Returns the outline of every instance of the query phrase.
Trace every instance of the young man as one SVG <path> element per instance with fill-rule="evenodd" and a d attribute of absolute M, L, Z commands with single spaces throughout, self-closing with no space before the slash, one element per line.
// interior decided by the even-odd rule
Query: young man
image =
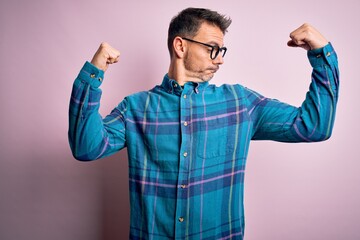
<path fill-rule="evenodd" d="M 316 30 L 308 24 L 304 24 L 290 34 L 289 46 L 302 47 L 308 51 L 308 57 L 313 69 L 310 89 L 301 107 L 297 108 L 263 96 L 240 85 L 224 85 L 217 87 L 208 83 L 223 62 L 226 51 L 224 44 L 224 35 L 232 20 L 216 12 L 205 9 L 187 8 L 172 19 L 169 29 L 168 42 L 171 59 L 169 70 L 161 84 L 148 91 L 140 92 L 127 97 L 103 120 L 98 112 L 101 93 L 99 87 L 102 82 L 104 73 L 109 65 L 118 62 L 120 53 L 105 42 L 101 45 L 90 63 L 87 61 L 74 83 L 69 112 L 69 140 L 74 157 L 80 160 L 92 160 L 110 155 L 127 146 L 129 161 L 129 175 L 131 214 L 130 239 L 244 239 L 243 187 L 246 160 L 250 140 L 264 139 L 286 142 L 299 142 L 322 141 L 330 137 L 333 125 L 338 94 L 338 69 L 336 53 L 329 42 Z"/>

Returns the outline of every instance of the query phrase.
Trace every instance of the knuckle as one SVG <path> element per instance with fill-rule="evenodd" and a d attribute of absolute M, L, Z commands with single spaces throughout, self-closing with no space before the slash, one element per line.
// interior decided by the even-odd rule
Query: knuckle
<path fill-rule="evenodd" d="M 312 26 L 308 23 L 304 23 L 304 25 L 303 25 L 306 31 L 310 31 L 312 28 Z"/>
<path fill-rule="evenodd" d="M 106 48 L 110 45 L 106 42 L 102 42 L 100 46 L 102 48 Z"/>
<path fill-rule="evenodd" d="M 306 35 L 307 36 L 313 35 L 312 34 L 312 30 L 309 28 L 308 28 L 304 31 Z"/>

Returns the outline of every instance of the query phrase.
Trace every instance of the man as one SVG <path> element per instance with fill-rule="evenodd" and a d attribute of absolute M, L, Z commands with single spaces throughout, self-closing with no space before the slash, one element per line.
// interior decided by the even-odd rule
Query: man
<path fill-rule="evenodd" d="M 258 140 L 262 139 L 286 142 L 300 142 L 323 141 L 330 137 L 333 125 L 338 94 L 338 71 L 336 54 L 330 43 L 316 30 L 308 24 L 304 24 L 290 34 L 289 46 L 302 47 L 307 50 L 308 57 L 313 69 L 310 89 L 301 107 L 297 108 L 263 96 L 240 85 L 224 85 L 217 87 L 208 83 L 224 61 L 226 50 L 224 46 L 224 35 L 232 20 L 216 12 L 205 9 L 187 8 L 172 19 L 169 28 L 168 43 L 171 59 L 169 70 L 161 84 L 148 91 L 140 92 L 127 97 L 103 120 L 98 112 L 101 93 L 99 87 L 102 82 L 104 73 L 109 65 L 117 62 L 121 53 L 106 43 L 101 44 L 90 63 L 86 63 L 74 83 L 69 112 L 69 140 L 74 157 L 80 160 L 92 160 L 110 155 L 127 146 L 129 162 L 129 181 L 131 212 L 130 239 L 244 239 L 243 183 L 246 160 L 250 139 Z"/>

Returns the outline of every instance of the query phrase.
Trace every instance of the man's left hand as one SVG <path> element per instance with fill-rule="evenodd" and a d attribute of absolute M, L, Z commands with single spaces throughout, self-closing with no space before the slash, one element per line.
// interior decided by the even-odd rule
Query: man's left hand
<path fill-rule="evenodd" d="M 321 48 L 328 44 L 328 41 L 322 36 L 320 32 L 310 25 L 306 23 L 301 26 L 292 32 L 291 31 L 290 36 L 291 40 L 288 41 L 287 45 L 291 47 L 301 47 L 307 50 L 311 50 Z"/>

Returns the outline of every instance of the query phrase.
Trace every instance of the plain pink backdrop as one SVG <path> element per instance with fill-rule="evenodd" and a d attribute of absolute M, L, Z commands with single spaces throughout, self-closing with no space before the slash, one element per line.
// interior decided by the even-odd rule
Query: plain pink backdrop
<path fill-rule="evenodd" d="M 211 8 L 232 17 L 233 21 L 225 40 L 228 51 L 224 64 L 212 82 L 218 85 L 224 83 L 240 83 L 265 95 L 296 105 L 300 105 L 308 88 L 311 69 L 303 49 L 292 49 L 285 46 L 290 32 L 305 22 L 309 22 L 321 31 L 333 44 L 339 56 L 342 83 L 334 131 L 330 141 L 313 144 L 285 144 L 266 141 L 251 143 L 245 180 L 246 240 L 265 240 L 342 239 L 353 240 L 360 239 L 360 204 L 359 109 L 358 105 L 359 75 L 360 2 L 356 0 L 250 1 L 128 1 L 112 0 L 50 1 L 0 0 L 0 77 L 1 81 L 0 174 L 0 240 L 65 240 L 127 239 L 129 224 L 129 209 L 126 150 L 105 159 L 86 164 L 73 159 L 67 141 L 68 105 L 73 81 L 85 61 L 90 59 L 102 41 L 107 41 L 122 52 L 121 61 L 109 69 L 104 82 L 101 114 L 105 115 L 127 95 L 137 91 L 148 89 L 159 83 L 168 69 L 169 59 L 166 42 L 169 20 L 182 9 L 190 6 Z"/>

